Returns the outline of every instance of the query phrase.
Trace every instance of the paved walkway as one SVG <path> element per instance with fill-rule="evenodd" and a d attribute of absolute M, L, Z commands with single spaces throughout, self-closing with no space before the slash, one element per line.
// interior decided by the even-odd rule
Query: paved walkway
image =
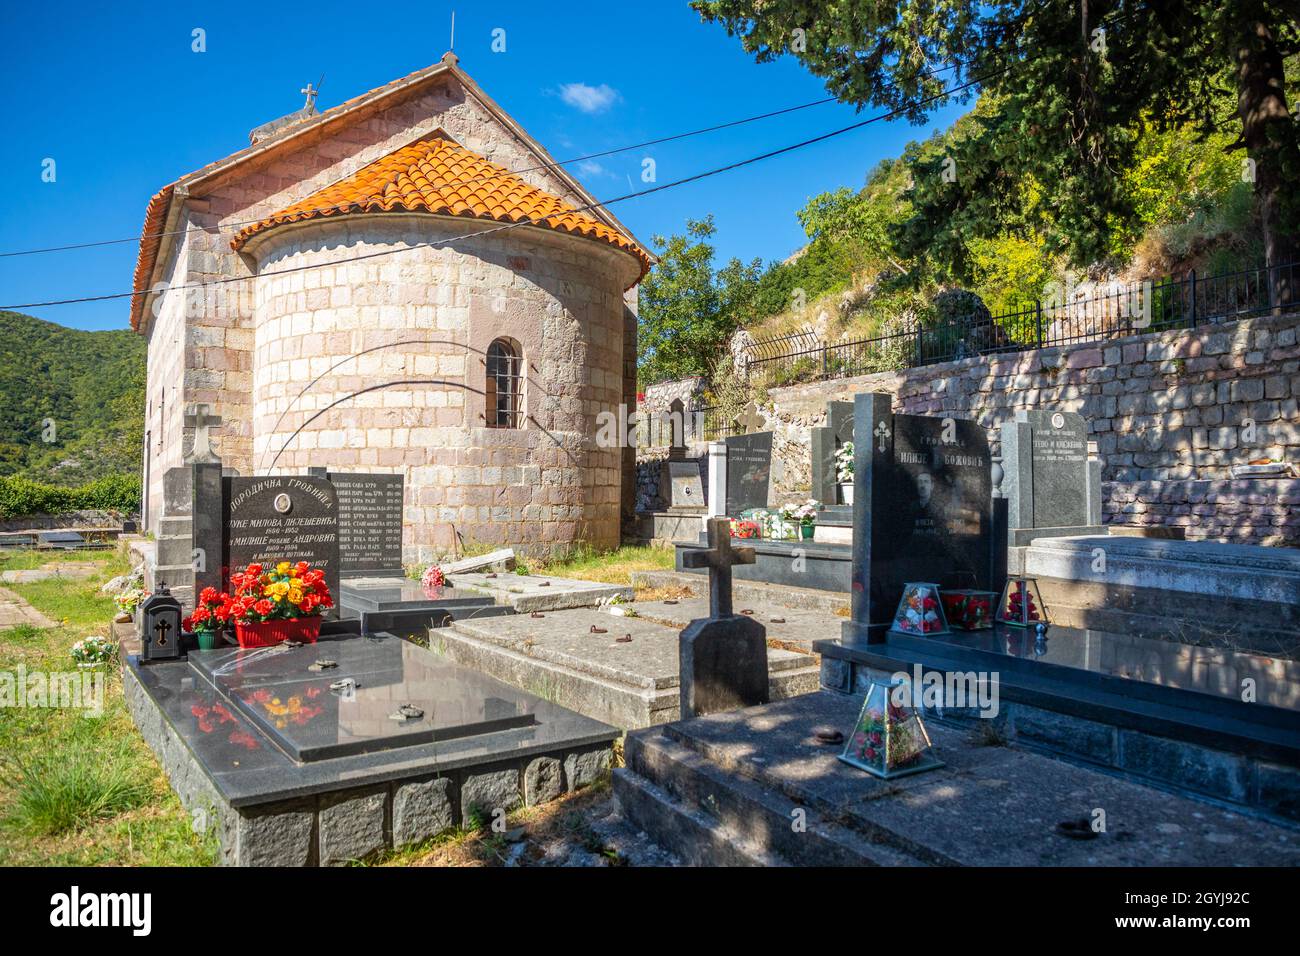
<path fill-rule="evenodd" d="M 5 630 L 23 624 L 27 624 L 42 628 L 56 626 L 56 622 L 50 620 L 16 594 L 4 588 L 0 588 L 0 630 Z"/>

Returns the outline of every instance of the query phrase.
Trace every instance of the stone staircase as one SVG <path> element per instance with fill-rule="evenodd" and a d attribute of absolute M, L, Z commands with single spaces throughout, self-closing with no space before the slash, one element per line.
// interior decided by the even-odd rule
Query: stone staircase
<path fill-rule="evenodd" d="M 819 728 L 852 728 L 862 698 L 821 692 L 762 706 L 632 731 L 625 737 L 625 766 L 613 771 L 613 791 L 629 822 L 693 866 L 852 865 L 856 866 L 941 865 L 996 866 L 1275 865 L 1300 862 L 1300 843 L 1296 829 L 1015 747 L 991 744 L 962 730 L 930 724 L 936 755 L 946 765 L 936 770 L 884 781 L 837 760 L 842 744 L 824 745 L 815 738 Z M 1106 811 L 1105 831 L 1085 840 L 1063 831 L 1100 808 Z"/>

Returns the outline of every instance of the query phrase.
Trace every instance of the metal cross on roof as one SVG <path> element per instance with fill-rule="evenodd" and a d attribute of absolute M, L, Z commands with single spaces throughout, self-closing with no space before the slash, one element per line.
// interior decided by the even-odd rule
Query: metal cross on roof
<path fill-rule="evenodd" d="M 732 566 L 738 564 L 755 564 L 755 550 L 749 547 L 731 548 L 730 523 L 729 518 L 717 517 L 708 520 L 708 550 L 687 550 L 682 553 L 682 566 L 688 568 L 709 568 L 710 617 L 715 619 L 733 616 L 732 585 Z"/>
<path fill-rule="evenodd" d="M 309 82 L 306 87 L 299 91 L 306 96 L 305 110 L 314 112 L 315 108 L 315 102 L 319 92 L 319 88 L 314 86 Z"/>
<path fill-rule="evenodd" d="M 221 416 L 211 414 L 211 407 L 206 404 L 196 404 L 188 407 L 184 419 L 185 427 L 194 429 L 194 437 L 191 453 L 186 460 L 187 462 L 208 463 L 218 463 L 220 460 L 213 450 L 211 444 L 210 429 L 220 427 L 223 423 Z"/>

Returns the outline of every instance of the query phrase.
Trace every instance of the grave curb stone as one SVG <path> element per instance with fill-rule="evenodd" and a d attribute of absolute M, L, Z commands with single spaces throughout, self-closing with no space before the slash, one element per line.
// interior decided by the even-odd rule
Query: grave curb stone
<path fill-rule="evenodd" d="M 535 758 L 528 763 L 523 773 L 524 791 L 524 802 L 526 806 L 535 806 L 557 798 L 563 791 L 563 766 L 557 758 L 543 756 Z"/>
<path fill-rule="evenodd" d="M 386 846 L 385 833 L 385 820 L 388 797 L 388 787 L 376 787 L 358 791 L 348 791 L 321 797 L 318 819 L 319 833 L 319 856 L 321 865 L 339 865 L 355 860 L 361 860 Z"/>
<path fill-rule="evenodd" d="M 489 823 L 494 810 L 501 809 L 508 812 L 520 806 L 522 802 L 520 791 L 519 771 L 515 769 L 499 769 L 466 775 L 460 791 L 462 825 L 468 825 L 472 811 L 476 808 L 487 814 Z"/>
<path fill-rule="evenodd" d="M 451 778 L 443 776 L 423 781 L 395 784 L 392 799 L 392 819 L 393 847 L 399 847 L 425 841 L 454 826 L 454 811 L 451 798 Z"/>

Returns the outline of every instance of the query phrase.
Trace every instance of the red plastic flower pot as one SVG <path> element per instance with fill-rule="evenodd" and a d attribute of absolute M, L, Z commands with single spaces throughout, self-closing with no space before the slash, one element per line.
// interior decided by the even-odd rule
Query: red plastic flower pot
<path fill-rule="evenodd" d="M 274 620 L 256 623 L 237 622 L 236 637 L 241 648 L 258 648 L 275 646 L 290 640 L 302 643 L 316 643 L 321 627 L 321 618 L 317 616 L 294 619 Z"/>

